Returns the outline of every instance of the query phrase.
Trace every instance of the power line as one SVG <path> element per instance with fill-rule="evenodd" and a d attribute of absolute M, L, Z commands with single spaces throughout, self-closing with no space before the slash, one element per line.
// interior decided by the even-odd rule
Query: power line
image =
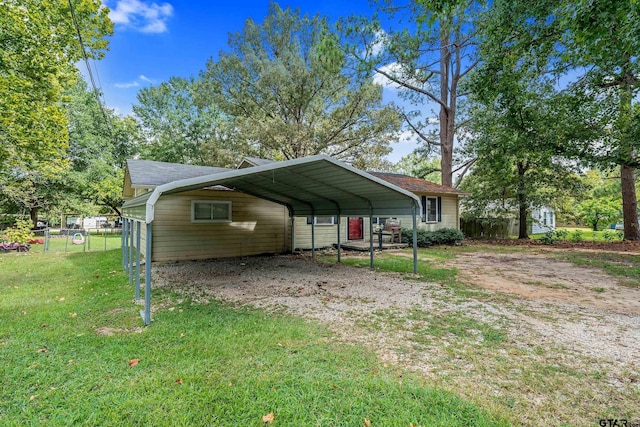
<path fill-rule="evenodd" d="M 85 47 L 76 17 L 74 8 L 71 0 L 67 0 L 70 8 L 72 20 L 77 33 L 82 53 L 91 84 L 99 106 L 105 121 L 110 138 L 113 142 L 113 134 L 110 121 L 108 118 L 101 99 L 101 92 L 96 84 Z M 96 73 L 97 75 L 97 68 Z"/>

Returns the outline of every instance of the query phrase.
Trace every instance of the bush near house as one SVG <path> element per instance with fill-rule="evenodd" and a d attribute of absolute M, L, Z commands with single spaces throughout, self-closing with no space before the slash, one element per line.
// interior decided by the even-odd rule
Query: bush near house
<path fill-rule="evenodd" d="M 464 235 L 460 230 L 452 228 L 444 228 L 435 231 L 417 230 L 417 245 L 422 248 L 437 245 L 453 245 L 458 244 L 464 240 Z M 406 228 L 402 230 L 402 238 L 404 242 L 413 242 L 413 230 Z"/>

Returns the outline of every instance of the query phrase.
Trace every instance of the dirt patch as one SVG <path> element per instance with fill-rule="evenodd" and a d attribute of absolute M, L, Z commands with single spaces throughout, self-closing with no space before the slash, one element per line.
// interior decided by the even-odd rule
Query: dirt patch
<path fill-rule="evenodd" d="M 524 253 L 497 254 L 483 251 L 463 253 L 446 264 L 458 268 L 458 278 L 466 283 L 486 289 L 519 295 L 523 297 L 597 308 L 613 312 L 635 316 L 640 315 L 640 290 L 624 286 L 621 280 L 592 268 L 579 267 L 569 262 L 558 260 L 544 254 Z"/>
<path fill-rule="evenodd" d="M 101 327 L 96 327 L 95 332 L 99 335 L 111 336 L 116 335 L 128 333 L 142 333 L 145 328 L 139 327 L 123 328 Z"/>
<path fill-rule="evenodd" d="M 484 252 L 463 252 L 446 264 L 459 269 L 458 281 L 473 283 L 479 286 L 447 286 L 407 279 L 404 275 L 334 264 L 317 263 L 305 256 L 274 256 L 154 265 L 154 285 L 168 288 L 197 302 L 205 302 L 214 299 L 292 314 L 324 323 L 341 341 L 364 343 L 383 359 L 421 372 L 431 381 L 491 408 L 514 417 L 522 425 L 588 425 L 603 415 L 606 408 L 631 408 L 640 398 L 640 314 L 640 289 L 619 286 L 616 279 L 596 270 L 579 268 L 543 254 L 499 253 Z M 636 415 L 618 410 L 617 417 Z"/>

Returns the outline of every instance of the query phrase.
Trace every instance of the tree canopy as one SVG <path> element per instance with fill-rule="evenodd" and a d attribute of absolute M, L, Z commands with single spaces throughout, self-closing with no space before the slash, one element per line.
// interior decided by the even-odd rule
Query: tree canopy
<path fill-rule="evenodd" d="M 280 159 L 288 159 L 323 153 L 348 161 L 359 167 L 375 167 L 379 160 L 390 151 L 389 145 L 399 128 L 400 120 L 396 110 L 382 105 L 382 88 L 368 78 L 362 79 L 355 73 L 350 73 L 348 61 L 336 48 L 339 40 L 325 19 L 318 16 L 302 16 L 298 10 L 284 9 L 272 2 L 268 14 L 262 24 L 248 19 L 242 31 L 231 35 L 229 41 L 230 50 L 221 52 L 218 61 L 210 60 L 200 76 L 201 86 L 210 99 L 231 121 L 235 140 L 244 142 L 248 150 L 255 155 Z"/>
<path fill-rule="evenodd" d="M 0 141 L 0 160 L 5 166 L 22 166 L 37 162 L 42 173 L 54 173 L 64 166 L 62 162 L 49 160 L 62 158 L 67 148 L 67 124 L 61 102 L 64 88 L 70 86 L 76 78 L 74 64 L 83 57 L 67 0 L 56 0 L 44 2 L 36 0 L 1 0 L 0 5 L 0 103 Z M 89 57 L 100 58 L 107 47 L 107 36 L 112 34 L 112 24 L 106 15 L 108 11 L 99 0 L 75 0 L 73 4 L 77 21 L 81 23 L 80 30 Z"/>
<path fill-rule="evenodd" d="M 583 118 L 580 124 L 575 120 L 568 123 L 564 131 L 565 143 L 557 147 L 566 155 L 590 165 L 606 169 L 616 165 L 620 171 L 625 231 L 625 239 L 639 239 L 635 174 L 640 162 L 640 108 L 637 101 L 640 85 L 640 64 L 637 53 L 640 49 L 640 6 L 635 0 L 619 0 L 608 2 L 594 2 L 586 0 L 540 1 L 535 2 L 499 0 L 493 3 L 491 18 L 485 24 L 480 42 L 486 51 L 508 48 L 508 55 L 514 58 L 514 65 L 529 64 L 537 68 L 539 74 L 553 76 L 566 82 L 563 90 L 565 106 L 573 117 Z"/>

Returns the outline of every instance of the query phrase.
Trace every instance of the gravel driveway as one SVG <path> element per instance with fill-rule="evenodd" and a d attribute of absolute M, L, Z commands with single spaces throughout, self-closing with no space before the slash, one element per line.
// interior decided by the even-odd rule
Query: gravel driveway
<path fill-rule="evenodd" d="M 615 279 L 599 271 L 572 266 L 539 253 L 528 260 L 525 255 L 510 256 L 508 263 L 503 256 L 489 253 L 473 253 L 456 258 L 449 265 L 459 269 L 459 279 L 470 286 L 449 286 L 406 278 L 401 275 L 331 263 L 314 262 L 306 255 L 269 256 L 154 265 L 154 286 L 169 288 L 196 301 L 206 302 L 212 299 L 249 305 L 271 311 L 281 311 L 323 323 L 336 334 L 336 339 L 365 344 L 385 362 L 398 364 L 421 372 L 431 381 L 515 418 L 524 425 L 571 423 L 592 423 L 600 417 L 636 417 L 640 422 L 640 410 L 631 403 L 640 401 L 640 288 L 617 287 Z M 549 275 L 549 282 L 531 279 L 527 286 L 527 266 L 535 263 Z M 569 275 L 569 284 L 552 274 L 556 266 Z M 590 288 L 607 288 L 594 296 Z M 624 296 L 615 296 L 622 288 Z"/>

